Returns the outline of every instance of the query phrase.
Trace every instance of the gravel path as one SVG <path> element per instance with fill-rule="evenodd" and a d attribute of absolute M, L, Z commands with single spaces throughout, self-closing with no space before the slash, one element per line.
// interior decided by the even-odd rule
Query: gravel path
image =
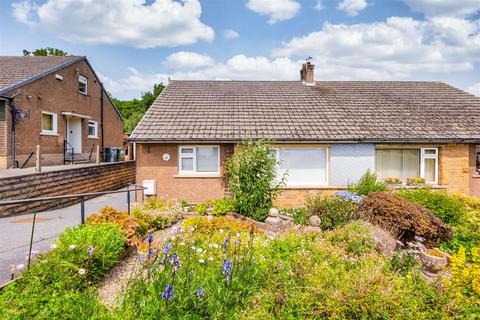
<path fill-rule="evenodd" d="M 133 248 L 128 250 L 121 261 L 108 271 L 104 278 L 97 287 L 97 291 L 100 297 L 100 301 L 110 309 L 114 307 L 118 301 L 118 297 L 124 292 L 130 280 L 137 276 L 140 269 L 137 259 L 137 250 Z M 160 244 L 158 247 L 163 243 L 170 234 L 172 228 L 181 224 L 183 220 L 181 220 L 172 226 L 153 233 L 154 238 L 154 242 Z"/>

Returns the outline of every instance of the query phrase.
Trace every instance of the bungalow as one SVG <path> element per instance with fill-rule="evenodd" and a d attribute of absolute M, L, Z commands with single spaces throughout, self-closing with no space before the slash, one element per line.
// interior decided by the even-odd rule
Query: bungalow
<path fill-rule="evenodd" d="M 95 147 L 123 147 L 123 122 L 120 114 L 106 92 L 86 57 L 76 56 L 1 56 L 0 61 L 0 168 L 35 166 L 35 146 L 40 145 L 44 165 L 52 165 L 79 160 L 95 161 Z"/>
<path fill-rule="evenodd" d="M 474 96 L 441 82 L 395 81 L 314 81 L 314 64 L 304 63 L 301 70 L 301 81 L 171 81 L 146 114 L 129 138 L 136 144 L 137 183 L 151 186 L 150 192 L 161 198 L 184 199 L 193 203 L 225 196 L 226 188 L 222 180 L 223 161 L 234 153 L 235 146 L 245 138 L 274 140 L 279 164 L 279 173 L 288 171 L 287 185 L 277 202 L 279 206 L 291 207 L 302 203 L 307 193 L 332 192 L 343 189 L 369 169 L 376 172 L 380 179 L 397 178 L 404 183 L 409 178 L 422 178 L 431 186 L 480 197 L 479 153 L 480 135 L 480 98 Z"/>

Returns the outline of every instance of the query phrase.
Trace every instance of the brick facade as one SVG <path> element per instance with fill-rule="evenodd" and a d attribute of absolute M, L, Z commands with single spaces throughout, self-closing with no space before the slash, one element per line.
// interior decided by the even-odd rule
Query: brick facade
<path fill-rule="evenodd" d="M 135 181 L 135 171 L 136 169 L 134 161 L 123 162 L 97 165 L 33 174 L 4 178 L 0 179 L 0 200 L 10 200 L 63 195 L 104 191 L 120 189 Z M 34 211 L 42 211 L 54 208 L 58 209 L 78 202 L 78 199 L 67 199 L 52 202 L 34 203 L 27 205 L 22 204 L 0 207 L 0 216 L 4 216 L 13 214 L 30 213 Z"/>
<path fill-rule="evenodd" d="M 178 177 L 178 144 L 141 144 L 137 143 L 137 183 L 142 184 L 143 179 L 157 179 L 157 196 L 166 199 L 186 200 L 193 203 L 198 203 L 210 199 L 217 199 L 229 194 L 228 190 L 220 177 Z M 438 148 L 439 152 L 438 160 L 439 180 L 439 185 L 449 191 L 476 196 L 480 196 L 480 175 L 475 174 L 475 146 L 468 144 L 445 143 L 443 144 L 377 144 L 376 148 Z M 296 207 L 304 204 L 308 194 L 331 194 L 345 189 L 335 186 L 312 188 L 286 188 L 276 200 L 275 205 L 281 207 Z M 221 163 L 237 149 L 231 144 L 222 144 L 221 149 Z M 166 163 L 162 158 L 163 153 L 169 153 L 172 157 Z"/>
<path fill-rule="evenodd" d="M 82 148 L 81 153 L 88 157 L 91 151 L 95 149 L 97 145 L 102 145 L 101 136 L 102 127 L 101 116 L 101 100 L 103 96 L 104 147 L 122 147 L 123 141 L 123 124 L 121 118 L 101 87 L 99 79 L 95 75 L 93 71 L 85 60 L 81 60 L 56 72 L 47 75 L 5 94 L 9 96 L 21 92 L 14 100 L 17 109 L 28 113 L 29 117 L 16 123 L 16 158 L 21 166 L 30 154 L 35 151 L 36 145 L 41 145 L 43 165 L 63 164 L 63 142 L 66 138 L 67 124 L 66 118 L 61 112 L 72 112 L 88 116 L 98 123 L 98 138 L 88 138 L 88 119 L 81 119 L 81 128 Z M 5 116 L 0 116 L 0 122 L 3 118 L 4 137 L 0 139 L 0 143 L 6 143 L 6 154 L 2 155 L 0 146 L 0 168 L 10 167 L 12 163 L 12 153 L 11 136 L 12 128 L 10 107 L 6 105 Z M 41 135 L 42 111 L 53 112 L 57 114 L 57 135 Z M 87 96 L 78 92 L 78 74 L 88 77 L 88 85 Z M 34 156 L 26 163 L 26 167 L 36 165 Z M 55 74 L 62 76 L 63 80 L 56 79 Z M 0 131 L 3 127 L 0 123 Z"/>

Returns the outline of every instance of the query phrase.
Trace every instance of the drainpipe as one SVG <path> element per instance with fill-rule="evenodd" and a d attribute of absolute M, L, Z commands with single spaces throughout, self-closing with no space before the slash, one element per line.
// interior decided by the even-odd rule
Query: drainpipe
<path fill-rule="evenodd" d="M 104 149 L 104 91 L 101 85 L 100 87 L 101 92 L 100 103 L 101 121 L 101 146 L 102 152 Z"/>
<path fill-rule="evenodd" d="M 14 103 L 14 98 L 18 95 L 22 93 L 18 92 L 12 96 L 8 96 L 0 95 L 0 98 L 7 100 L 10 107 L 11 114 L 12 118 L 12 139 L 11 137 L 12 143 L 12 165 L 15 169 L 17 167 L 16 162 L 16 118 L 17 110 Z"/>

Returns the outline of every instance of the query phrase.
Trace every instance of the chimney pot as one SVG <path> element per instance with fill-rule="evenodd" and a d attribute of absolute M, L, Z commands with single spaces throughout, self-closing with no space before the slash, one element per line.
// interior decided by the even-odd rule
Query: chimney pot
<path fill-rule="evenodd" d="M 302 64 L 302 68 L 300 71 L 301 81 L 305 83 L 304 84 L 313 86 L 314 84 L 315 86 L 314 73 L 314 65 L 312 64 L 308 61 L 308 62 Z"/>

